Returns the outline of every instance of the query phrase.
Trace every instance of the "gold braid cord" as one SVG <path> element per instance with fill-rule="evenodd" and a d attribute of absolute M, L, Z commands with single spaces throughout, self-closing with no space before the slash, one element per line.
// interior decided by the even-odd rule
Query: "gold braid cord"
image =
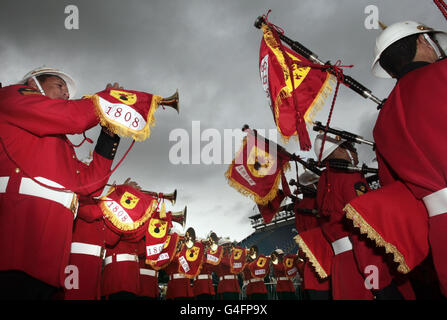
<path fill-rule="evenodd" d="M 313 254 L 312 252 L 305 243 L 301 236 L 297 235 L 294 238 L 294 239 L 303 252 L 307 255 L 306 256 L 309 260 L 317 273 L 321 279 L 324 279 L 328 277 L 327 273 L 325 271 Z"/>
<path fill-rule="evenodd" d="M 384 247 L 386 252 L 392 254 L 394 262 L 398 263 L 397 270 L 401 273 L 405 274 L 411 271 L 409 267 L 406 263 L 403 255 L 395 246 L 388 242 L 384 240 L 380 234 L 372 227 L 367 223 L 354 207 L 348 204 L 343 209 L 346 213 L 346 217 L 351 220 L 352 220 L 354 227 L 359 228 L 361 233 L 366 235 L 369 239 L 374 241 L 378 247 Z"/>

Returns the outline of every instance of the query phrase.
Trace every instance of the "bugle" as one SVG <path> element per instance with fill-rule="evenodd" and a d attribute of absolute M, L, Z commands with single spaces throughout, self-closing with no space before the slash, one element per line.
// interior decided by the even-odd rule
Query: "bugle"
<path fill-rule="evenodd" d="M 166 98 L 163 98 L 160 103 L 160 105 L 172 107 L 174 109 L 179 113 L 179 96 L 178 89 L 174 94 Z"/>
<path fill-rule="evenodd" d="M 182 225 L 182 228 L 184 228 L 186 223 L 187 211 L 187 206 L 185 206 L 185 208 L 181 211 L 175 212 L 171 212 L 171 217 L 172 221 L 176 222 Z"/>

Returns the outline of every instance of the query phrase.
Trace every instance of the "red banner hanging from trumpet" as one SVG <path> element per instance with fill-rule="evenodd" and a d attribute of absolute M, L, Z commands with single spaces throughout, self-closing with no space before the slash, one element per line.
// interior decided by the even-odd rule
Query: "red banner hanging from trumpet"
<path fill-rule="evenodd" d="M 100 120 L 101 125 L 106 127 L 111 131 L 121 136 L 130 137 L 137 141 L 142 141 L 146 139 L 150 136 L 150 126 L 155 125 L 154 113 L 163 99 L 163 97 L 144 92 L 121 89 L 107 89 L 92 95 L 85 96 L 93 101 L 95 108 Z"/>

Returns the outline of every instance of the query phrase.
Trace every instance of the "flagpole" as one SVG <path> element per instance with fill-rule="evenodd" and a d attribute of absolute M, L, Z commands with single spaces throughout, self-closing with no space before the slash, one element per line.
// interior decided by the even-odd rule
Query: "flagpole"
<path fill-rule="evenodd" d="M 328 62 L 325 63 L 319 59 L 317 55 L 297 41 L 291 39 L 279 32 L 278 33 L 280 39 L 289 45 L 291 49 L 306 58 L 317 64 L 329 66 L 327 71 L 334 75 L 335 73 L 332 65 Z M 385 101 L 374 96 L 370 90 L 348 75 L 344 75 L 343 83 L 349 88 L 360 95 L 373 101 L 378 105 L 379 110 Z M 259 16 L 255 21 L 254 26 L 259 29 L 261 28 L 262 24 L 267 24 L 263 16 Z"/>
<path fill-rule="evenodd" d="M 352 142 L 361 144 L 361 143 L 370 145 L 371 146 L 375 149 L 375 143 L 371 141 L 367 140 L 360 136 L 347 131 L 339 130 L 328 127 L 326 131 L 326 126 L 324 126 L 321 122 L 317 121 L 314 124 L 313 130 L 316 131 L 324 131 L 337 135 L 346 140 Z"/>

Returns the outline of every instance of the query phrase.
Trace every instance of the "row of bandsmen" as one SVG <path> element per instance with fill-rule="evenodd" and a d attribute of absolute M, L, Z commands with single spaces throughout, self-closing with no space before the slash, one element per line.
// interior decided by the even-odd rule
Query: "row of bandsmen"
<path fill-rule="evenodd" d="M 67 276 L 64 290 L 57 297 L 70 300 L 128 299 L 218 299 L 239 300 L 241 295 L 240 274 L 244 280 L 243 288 L 248 299 L 267 299 L 267 291 L 264 279 L 270 275 L 271 265 L 279 299 L 292 299 L 295 295 L 295 288 L 292 281 L 296 276 L 300 268 L 300 259 L 294 254 L 285 255 L 282 250 L 277 249 L 269 256 L 259 255 L 256 245 L 247 250 L 228 240 L 220 239 L 212 231 L 206 240 L 196 240 L 194 228 L 188 228 L 184 235 L 172 228 L 172 223 L 167 226 L 170 230 L 156 260 L 148 259 L 147 241 L 145 237 L 150 235 L 145 231 L 150 223 L 141 225 L 140 230 L 125 232 L 115 228 L 98 204 L 81 205 L 75 224 L 70 257 L 70 266 L 76 267 L 76 273 Z M 168 276 L 167 292 L 160 292 L 159 277 L 161 270 Z M 217 275 L 219 282 L 216 291 L 213 285 L 212 276 L 213 272 Z M 129 185 L 125 185 L 126 193 L 139 194 Z"/>

